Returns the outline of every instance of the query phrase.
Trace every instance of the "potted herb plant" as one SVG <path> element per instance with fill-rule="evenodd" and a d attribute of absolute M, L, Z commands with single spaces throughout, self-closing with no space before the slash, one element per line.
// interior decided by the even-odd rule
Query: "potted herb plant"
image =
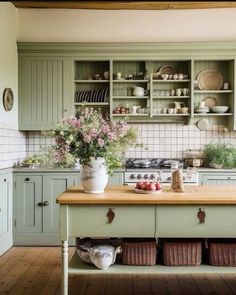
<path fill-rule="evenodd" d="M 102 193 L 108 181 L 108 174 L 112 174 L 113 170 L 121 165 L 121 155 L 129 148 L 136 145 L 137 135 L 137 131 L 135 127 L 129 128 L 127 122 L 122 120 L 118 121 L 112 121 L 102 115 L 102 113 L 91 108 L 81 108 L 77 114 L 77 117 L 71 117 L 67 119 L 63 119 L 61 123 L 57 124 L 56 127 L 48 131 L 47 135 L 55 138 L 55 145 L 52 147 L 56 164 L 64 163 L 67 159 L 69 153 L 74 159 L 79 158 L 81 168 L 80 172 L 81 178 L 81 184 L 86 192 L 91 193 Z"/>
<path fill-rule="evenodd" d="M 228 144 L 222 143 L 210 143 L 204 146 L 204 152 L 206 156 L 208 166 L 212 168 L 218 168 L 227 167 L 231 168 L 236 166 L 236 149 L 232 146 Z"/>

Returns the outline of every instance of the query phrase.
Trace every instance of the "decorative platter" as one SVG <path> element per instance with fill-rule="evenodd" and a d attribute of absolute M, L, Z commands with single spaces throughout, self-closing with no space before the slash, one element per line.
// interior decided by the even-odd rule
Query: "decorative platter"
<path fill-rule="evenodd" d="M 198 121 L 197 124 L 198 129 L 203 130 L 203 131 L 208 130 L 209 126 L 209 121 L 206 119 L 202 119 Z"/>
<path fill-rule="evenodd" d="M 209 108 L 214 107 L 212 106 L 216 106 L 217 102 L 216 98 L 212 97 L 206 97 L 201 100 L 205 102 L 205 106 Z"/>
<path fill-rule="evenodd" d="M 202 71 L 197 75 L 198 87 L 202 90 L 218 90 L 222 89 L 223 83 L 223 77 L 221 73 L 219 71 L 211 69 L 206 69 Z"/>
<path fill-rule="evenodd" d="M 5 88 L 3 94 L 3 104 L 4 108 L 6 111 L 10 111 L 13 108 L 14 98 L 13 92 L 11 88 Z"/>
<path fill-rule="evenodd" d="M 174 75 L 176 73 L 176 69 L 171 65 L 168 64 L 161 66 L 158 71 L 159 74 L 161 75 L 165 74 Z"/>
<path fill-rule="evenodd" d="M 163 189 L 159 190 L 152 191 L 150 190 L 143 190 L 134 188 L 134 192 L 140 194 L 157 194 L 163 191 Z"/>

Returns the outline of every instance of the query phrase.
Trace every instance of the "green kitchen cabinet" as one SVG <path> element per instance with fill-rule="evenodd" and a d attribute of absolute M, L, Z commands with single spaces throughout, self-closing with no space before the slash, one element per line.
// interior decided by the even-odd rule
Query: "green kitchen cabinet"
<path fill-rule="evenodd" d="M 236 173 L 223 173 L 223 175 L 220 171 L 219 173 L 200 174 L 200 181 L 201 185 L 236 185 Z"/>
<path fill-rule="evenodd" d="M 73 185 L 78 184 L 78 180 L 77 180 L 75 175 L 55 174 L 49 174 L 43 176 L 43 200 L 44 204 L 43 211 L 43 231 L 48 233 L 53 232 L 59 232 L 59 206 L 56 202 L 56 198 L 63 192 L 68 188 Z"/>
<path fill-rule="evenodd" d="M 59 207 L 56 203 L 56 197 L 59 195 L 71 186 L 79 183 L 78 174 L 72 173 L 33 173 L 26 173 L 28 174 L 19 173 L 15 173 L 14 178 L 14 245 L 56 245 L 59 241 Z"/>
<path fill-rule="evenodd" d="M 38 233 L 42 232 L 42 184 L 43 178 L 42 180 L 42 175 L 33 175 L 27 174 L 29 175 L 15 175 L 15 192 L 14 196 L 15 206 L 15 211 L 14 222 L 16 227 L 15 232 L 20 233 L 25 233 L 23 232 L 32 233 Z"/>
<path fill-rule="evenodd" d="M 123 172 L 114 172 L 112 176 L 109 176 L 108 183 L 108 185 L 123 185 L 124 180 L 123 179 Z"/>
<path fill-rule="evenodd" d="M 65 57 L 39 56 L 20 56 L 19 61 L 19 130 L 40 130 L 50 128 L 64 117 L 69 116 L 72 112 L 72 106 L 70 96 L 70 59 Z"/>
<path fill-rule="evenodd" d="M 13 243 L 12 230 L 12 177 L 11 173 L 6 172 L 8 173 L 1 173 L 0 176 L 0 255 L 1 255 L 5 252 L 11 247 Z"/>

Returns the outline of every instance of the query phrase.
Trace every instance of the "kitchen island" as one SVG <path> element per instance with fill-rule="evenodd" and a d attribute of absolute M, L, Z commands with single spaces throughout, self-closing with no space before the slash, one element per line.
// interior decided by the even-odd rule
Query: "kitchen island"
<path fill-rule="evenodd" d="M 175 193 L 167 189 L 157 194 L 137 194 L 133 191 L 133 187 L 125 186 L 108 187 L 104 194 L 87 194 L 83 192 L 80 186 L 73 186 L 57 198 L 57 202 L 60 206 L 60 236 L 62 243 L 62 294 L 68 294 L 68 273 L 80 274 L 85 273 L 105 274 L 120 273 L 145 273 L 150 272 L 155 273 L 188 272 L 235 272 L 235 268 L 231 267 L 216 267 L 203 265 L 199 266 L 191 267 L 145 266 L 142 267 L 138 266 L 112 265 L 107 271 L 102 271 L 97 269 L 92 266 L 81 263 L 76 253 L 74 254 L 68 268 L 68 237 L 143 237 L 174 238 L 236 238 L 236 191 L 235 186 L 193 186 L 183 193 Z M 113 212 L 114 218 L 111 223 L 107 215 L 109 211 Z M 199 211 L 205 215 L 205 220 L 199 220 Z"/>

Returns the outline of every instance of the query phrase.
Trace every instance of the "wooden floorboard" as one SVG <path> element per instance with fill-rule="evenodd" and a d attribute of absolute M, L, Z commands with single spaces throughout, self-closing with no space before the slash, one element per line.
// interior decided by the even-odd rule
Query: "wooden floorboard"
<path fill-rule="evenodd" d="M 162 274 L 140 275 L 134 275 L 69 275 L 69 295 L 173 295 L 195 295 L 236 295 L 236 274 L 230 274 Z M 0 257 L 0 295 L 60 295 L 60 273 L 61 269 L 60 254 L 60 247 L 14 247 Z M 69 257 L 73 256 L 74 248 L 69 248 Z"/>

